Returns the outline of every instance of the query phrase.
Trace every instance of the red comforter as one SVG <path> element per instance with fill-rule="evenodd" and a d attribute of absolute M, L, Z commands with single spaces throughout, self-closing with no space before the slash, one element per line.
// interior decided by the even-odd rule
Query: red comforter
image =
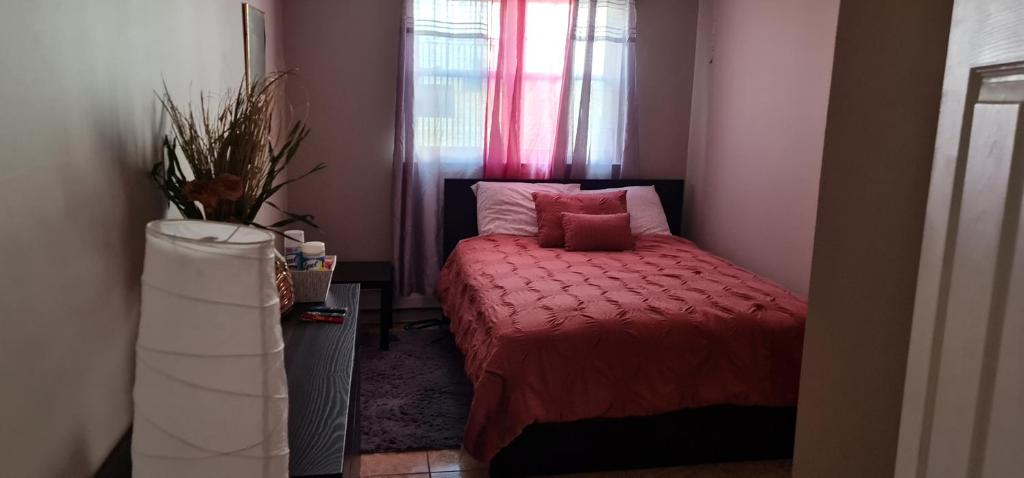
<path fill-rule="evenodd" d="M 457 343 L 465 355 L 465 369 L 475 389 L 463 446 L 477 459 L 488 461 L 531 423 L 572 421 L 589 418 L 639 416 L 718 404 L 784 406 L 796 405 L 806 303 L 780 287 L 696 247 L 687 240 L 670 236 L 640 236 L 633 252 L 572 252 L 538 247 L 536 238 L 494 235 L 466 239 L 459 244 L 442 270 L 438 293 Z"/>

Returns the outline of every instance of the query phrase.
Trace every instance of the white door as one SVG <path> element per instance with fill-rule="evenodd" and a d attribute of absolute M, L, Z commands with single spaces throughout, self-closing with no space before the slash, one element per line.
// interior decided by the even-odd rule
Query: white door
<path fill-rule="evenodd" d="M 952 25 L 921 261 L 902 415 L 896 473 L 897 477 L 1024 477 L 1024 225 L 1022 203 L 1024 188 L 1024 0 L 956 0 Z"/>

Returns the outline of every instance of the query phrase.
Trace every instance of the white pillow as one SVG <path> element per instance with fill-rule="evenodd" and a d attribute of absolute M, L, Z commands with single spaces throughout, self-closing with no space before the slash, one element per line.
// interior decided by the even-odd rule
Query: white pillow
<path fill-rule="evenodd" d="M 538 228 L 535 205 L 532 196 L 532 192 L 567 193 L 579 193 L 580 184 L 528 183 L 500 182 L 478 182 L 471 187 L 477 197 L 477 214 L 478 230 L 480 235 L 497 234 L 504 234 L 524 236 L 537 236 Z"/>
<path fill-rule="evenodd" d="M 627 211 L 630 215 L 630 224 L 631 232 L 635 235 L 651 235 L 655 234 L 670 235 L 671 231 L 659 196 L 653 186 L 634 186 L 632 187 L 612 188 L 597 190 L 585 190 L 580 193 L 599 193 L 623 190 L 627 191 Z"/>

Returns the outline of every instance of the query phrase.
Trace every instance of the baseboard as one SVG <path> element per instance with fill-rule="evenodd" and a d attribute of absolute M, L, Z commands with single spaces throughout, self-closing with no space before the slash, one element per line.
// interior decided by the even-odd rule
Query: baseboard
<path fill-rule="evenodd" d="M 440 308 L 440 304 L 435 297 L 418 294 L 397 298 L 395 305 L 396 309 L 433 309 Z"/>

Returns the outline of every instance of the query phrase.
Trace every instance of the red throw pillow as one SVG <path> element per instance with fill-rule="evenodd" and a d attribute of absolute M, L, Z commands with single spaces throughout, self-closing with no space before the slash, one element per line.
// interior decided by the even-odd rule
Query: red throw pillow
<path fill-rule="evenodd" d="M 561 247 L 565 244 L 562 213 L 589 214 L 597 215 L 626 213 L 626 191 L 613 191 L 608 193 L 594 194 L 567 194 L 536 192 L 532 194 L 537 214 L 538 228 L 538 239 L 541 247 Z"/>
<path fill-rule="evenodd" d="M 563 225 L 565 233 L 565 249 L 571 251 L 620 251 L 634 249 L 634 240 L 630 227 L 630 217 L 628 213 L 598 215 L 585 214 L 563 213 Z"/>

